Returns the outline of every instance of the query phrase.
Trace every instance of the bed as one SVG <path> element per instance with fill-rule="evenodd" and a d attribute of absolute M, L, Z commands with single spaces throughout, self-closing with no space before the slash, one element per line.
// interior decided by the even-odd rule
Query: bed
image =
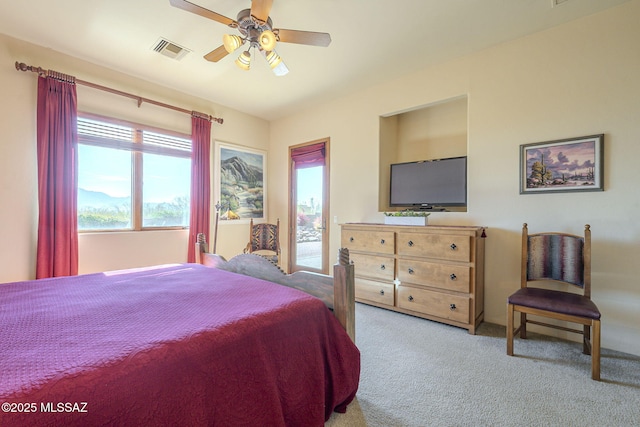
<path fill-rule="evenodd" d="M 228 260 L 206 252 L 201 241 L 199 263 L 167 265 L 62 278 L 0 284 L 0 425 L 67 425 L 322 426 L 333 411 L 344 412 L 357 391 L 360 371 L 360 354 L 353 341 L 353 268 L 343 253 L 332 277 L 307 273 L 287 275 L 259 255 L 244 255 Z"/>

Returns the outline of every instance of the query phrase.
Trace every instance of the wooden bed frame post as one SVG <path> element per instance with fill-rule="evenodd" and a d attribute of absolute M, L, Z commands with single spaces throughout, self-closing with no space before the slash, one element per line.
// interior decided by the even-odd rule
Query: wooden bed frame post
<path fill-rule="evenodd" d="M 346 248 L 339 249 L 338 263 L 334 265 L 334 312 L 339 320 L 355 344 L 355 318 L 354 265 L 349 262 L 349 250 Z"/>
<path fill-rule="evenodd" d="M 195 257 L 195 262 L 201 264 L 203 264 L 203 259 L 202 261 L 203 254 L 207 252 L 206 236 L 202 233 L 198 233 L 197 236 L 195 246 L 196 246 L 195 251 L 196 256 Z"/>

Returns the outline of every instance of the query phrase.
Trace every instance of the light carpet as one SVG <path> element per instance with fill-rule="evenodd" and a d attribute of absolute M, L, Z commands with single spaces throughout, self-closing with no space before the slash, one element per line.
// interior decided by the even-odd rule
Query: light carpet
<path fill-rule="evenodd" d="M 526 341 L 516 337 L 514 344 L 515 357 L 506 356 L 505 327 L 486 323 L 481 324 L 476 335 L 469 335 L 466 330 L 358 303 L 356 307 L 356 343 L 360 350 L 362 363 L 360 384 L 356 399 L 344 414 L 334 413 L 324 427 L 339 427 L 486 426 L 640 426 L 640 357 L 602 348 L 600 383 L 591 379 L 590 356 L 582 354 L 582 344 L 531 333 Z"/>

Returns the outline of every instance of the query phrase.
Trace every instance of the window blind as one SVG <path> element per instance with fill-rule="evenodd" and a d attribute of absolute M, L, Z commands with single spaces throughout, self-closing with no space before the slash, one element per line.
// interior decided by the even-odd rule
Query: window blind
<path fill-rule="evenodd" d="M 121 125 L 104 121 L 99 121 L 79 116 L 77 120 L 78 142 L 83 144 L 109 148 L 178 157 L 191 158 L 191 139 L 163 134 L 139 128 Z"/>

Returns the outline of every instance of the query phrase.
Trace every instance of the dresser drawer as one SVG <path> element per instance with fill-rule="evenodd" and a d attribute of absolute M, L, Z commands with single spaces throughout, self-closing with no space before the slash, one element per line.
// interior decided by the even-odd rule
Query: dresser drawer
<path fill-rule="evenodd" d="M 342 247 L 346 247 L 351 251 L 359 251 L 393 255 L 395 250 L 394 231 L 379 231 L 357 230 L 343 230 L 342 234 L 341 243 Z"/>
<path fill-rule="evenodd" d="M 391 282 L 395 279 L 394 273 L 395 261 L 394 257 L 364 254 L 358 253 L 350 253 L 350 258 L 355 267 L 355 275 L 379 279 L 386 281 Z"/>
<path fill-rule="evenodd" d="M 421 261 L 409 259 L 398 259 L 397 263 L 398 267 L 397 278 L 403 283 L 410 283 L 429 286 L 453 291 L 466 293 L 470 292 L 470 287 L 471 267 L 467 265 L 444 264 L 433 262 Z"/>
<path fill-rule="evenodd" d="M 384 283 L 366 279 L 356 278 L 355 281 L 355 295 L 356 299 L 360 299 L 391 306 L 394 306 L 395 300 L 395 287 L 393 283 Z"/>
<path fill-rule="evenodd" d="M 471 237 L 467 235 L 427 234 L 399 232 L 397 238 L 398 255 L 424 257 L 454 261 L 467 262 L 471 262 Z"/>
<path fill-rule="evenodd" d="M 453 321 L 465 323 L 469 323 L 470 303 L 470 299 L 467 297 L 407 286 L 398 285 L 398 295 L 397 306 L 401 308 Z"/>

